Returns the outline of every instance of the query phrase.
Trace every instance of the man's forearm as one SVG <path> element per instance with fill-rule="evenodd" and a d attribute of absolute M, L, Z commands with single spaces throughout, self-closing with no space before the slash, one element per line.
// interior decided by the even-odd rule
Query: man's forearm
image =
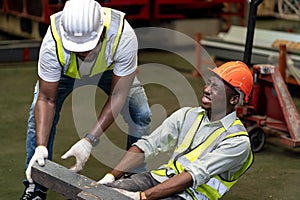
<path fill-rule="evenodd" d="M 182 191 L 191 186 L 192 186 L 193 182 L 192 176 L 187 172 L 183 172 L 178 175 L 174 176 L 160 184 L 145 191 L 144 192 L 148 200 L 160 199 L 163 198 L 171 196 Z"/>
<path fill-rule="evenodd" d="M 124 173 L 129 171 L 131 169 L 138 166 L 143 162 L 145 158 L 144 156 L 144 152 L 136 146 L 132 146 L 126 153 L 125 155 L 119 163 L 111 172 L 111 174 L 113 174 L 115 178 L 115 179 L 119 179 Z"/>
<path fill-rule="evenodd" d="M 120 77 L 115 75 L 113 75 L 112 80 L 111 89 L 109 97 L 102 110 L 95 125 L 94 126 L 91 130 L 90 134 L 91 134 L 97 137 L 100 137 L 103 133 L 113 122 L 120 112 L 124 105 L 133 80 L 135 75 L 133 72 L 132 74 L 124 77 Z"/>
<path fill-rule="evenodd" d="M 55 113 L 55 107 L 56 109 L 55 103 L 45 99 L 38 98 L 34 111 L 36 128 L 36 142 L 38 147 L 40 145 L 47 146 L 48 141 L 50 133 L 53 123 L 53 121 Z"/>
<path fill-rule="evenodd" d="M 125 100 L 120 97 L 109 97 L 109 98 L 105 104 L 98 118 L 96 123 L 92 129 L 91 128 L 90 134 L 94 135 L 95 136 L 100 137 L 108 127 L 112 124 L 122 108 L 124 104 Z"/>

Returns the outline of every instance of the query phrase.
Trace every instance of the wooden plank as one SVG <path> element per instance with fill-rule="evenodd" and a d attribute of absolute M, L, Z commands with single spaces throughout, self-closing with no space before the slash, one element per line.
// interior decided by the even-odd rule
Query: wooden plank
<path fill-rule="evenodd" d="M 32 178 L 35 182 L 40 184 L 52 190 L 65 196 L 69 199 L 84 200 L 106 200 L 110 199 L 127 200 L 131 199 L 122 194 L 110 188 L 100 184 L 97 184 L 97 182 L 85 176 L 75 173 L 64 167 L 56 163 L 49 160 L 46 160 L 45 166 L 42 167 L 35 163 L 32 168 Z"/>

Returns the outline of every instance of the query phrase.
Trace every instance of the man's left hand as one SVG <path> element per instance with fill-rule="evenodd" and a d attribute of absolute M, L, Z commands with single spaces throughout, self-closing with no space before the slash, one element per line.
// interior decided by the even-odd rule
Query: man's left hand
<path fill-rule="evenodd" d="M 74 172 L 78 172 L 82 170 L 85 164 L 89 158 L 92 148 L 92 146 L 90 142 L 83 138 L 83 139 L 80 140 L 71 147 L 69 151 L 68 151 L 62 156 L 61 157 L 62 159 L 66 159 L 72 156 L 74 156 L 76 159 L 76 164 L 72 167 L 69 169 Z"/>

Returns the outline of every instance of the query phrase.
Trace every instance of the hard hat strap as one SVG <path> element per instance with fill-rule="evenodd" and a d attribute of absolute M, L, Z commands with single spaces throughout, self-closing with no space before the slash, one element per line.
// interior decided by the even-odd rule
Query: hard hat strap
<path fill-rule="evenodd" d="M 238 105 L 243 105 L 244 99 L 244 95 L 245 97 L 244 93 L 237 88 L 234 88 L 234 89 L 239 95 L 239 100 Z"/>

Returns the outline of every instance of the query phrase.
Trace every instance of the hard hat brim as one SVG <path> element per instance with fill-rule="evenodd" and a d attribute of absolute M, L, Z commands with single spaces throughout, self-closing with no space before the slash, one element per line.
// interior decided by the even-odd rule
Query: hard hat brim
<path fill-rule="evenodd" d="M 223 80 L 223 78 L 219 76 L 219 74 L 214 70 L 216 69 L 217 71 L 217 67 L 213 69 L 209 67 L 207 68 L 208 70 L 208 75 L 211 76 L 216 76 Z"/>
<path fill-rule="evenodd" d="M 63 47 L 67 50 L 73 52 L 83 52 L 90 51 L 96 47 L 100 39 L 104 26 L 102 26 L 95 37 L 84 42 L 77 42 L 69 40 L 65 37 L 65 35 L 64 31 L 62 27 L 60 28 L 62 37 L 61 36 Z"/>

